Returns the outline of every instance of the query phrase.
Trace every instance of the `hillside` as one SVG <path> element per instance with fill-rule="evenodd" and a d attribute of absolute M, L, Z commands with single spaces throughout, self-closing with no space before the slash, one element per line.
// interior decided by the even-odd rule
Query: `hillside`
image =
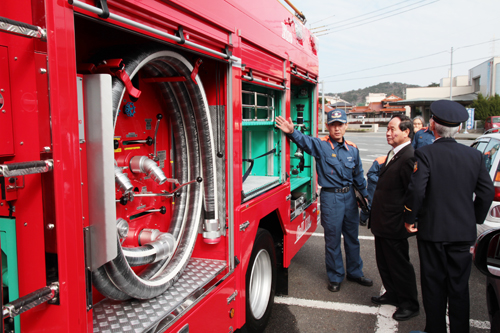
<path fill-rule="evenodd" d="M 342 99 L 354 105 L 358 105 L 359 104 L 364 105 L 366 100 L 366 96 L 370 93 L 384 93 L 388 96 L 393 94 L 404 99 L 405 97 L 404 93 L 406 88 L 420 87 L 421 86 L 408 84 L 397 82 L 384 82 L 379 84 L 361 89 L 353 90 L 341 93 L 328 93 L 325 95 L 332 96 L 338 95 Z"/>

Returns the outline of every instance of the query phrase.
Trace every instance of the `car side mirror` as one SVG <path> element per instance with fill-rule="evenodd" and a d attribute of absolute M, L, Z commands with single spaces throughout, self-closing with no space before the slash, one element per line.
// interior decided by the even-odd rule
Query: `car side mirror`
<path fill-rule="evenodd" d="M 481 234 L 477 239 L 474 247 L 473 262 L 480 272 L 489 277 L 500 278 L 500 229 L 489 229 Z"/>

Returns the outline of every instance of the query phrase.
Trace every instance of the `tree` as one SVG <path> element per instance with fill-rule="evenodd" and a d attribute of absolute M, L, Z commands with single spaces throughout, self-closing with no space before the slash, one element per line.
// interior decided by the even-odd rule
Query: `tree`
<path fill-rule="evenodd" d="M 470 106 L 470 107 L 475 109 L 474 114 L 476 120 L 486 120 L 488 117 L 493 116 L 500 115 L 500 97 L 497 93 L 493 96 L 490 96 L 486 98 L 479 92 L 477 100 L 476 98 Z"/>
<path fill-rule="evenodd" d="M 320 105 L 322 105 L 322 101 L 323 99 L 324 98 L 320 97 L 318 99 L 318 105 L 322 106 Z M 324 100 L 326 106 L 328 103 L 328 102 L 326 98 Z"/>
<path fill-rule="evenodd" d="M 439 84 L 434 82 L 430 84 L 426 87 L 438 87 L 441 85 Z"/>

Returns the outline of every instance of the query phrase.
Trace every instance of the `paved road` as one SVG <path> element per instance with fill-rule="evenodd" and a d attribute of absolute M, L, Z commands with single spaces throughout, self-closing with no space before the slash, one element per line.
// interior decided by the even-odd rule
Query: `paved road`
<path fill-rule="evenodd" d="M 382 293 L 382 285 L 375 261 L 373 234 L 365 227 L 360 227 L 361 255 L 364 261 L 364 274 L 374 280 L 374 287 L 364 287 L 345 280 L 339 293 L 331 293 L 326 289 L 328 281 L 325 273 L 323 229 L 320 225 L 313 235 L 294 258 L 289 269 L 289 295 L 276 297 L 271 320 L 265 332 L 310 332 L 363 333 L 367 332 L 386 333 L 408 333 L 414 330 L 422 330 L 425 325 L 425 315 L 422 306 L 420 315 L 408 321 L 399 323 L 391 318 L 396 308 L 390 305 L 378 306 L 371 303 L 370 297 Z M 485 277 L 473 267 L 470 282 L 471 308 L 471 333 L 488 333 L 490 327 L 488 319 L 485 291 Z M 356 143 L 360 150 L 364 168 L 366 172 L 376 157 L 387 154 L 390 147 L 386 144 L 384 131 L 377 133 L 347 133 L 346 138 Z M 410 256 L 416 270 L 420 297 L 419 261 L 415 237 L 410 238 Z M 459 140 L 459 142 L 469 145 L 472 141 Z"/>

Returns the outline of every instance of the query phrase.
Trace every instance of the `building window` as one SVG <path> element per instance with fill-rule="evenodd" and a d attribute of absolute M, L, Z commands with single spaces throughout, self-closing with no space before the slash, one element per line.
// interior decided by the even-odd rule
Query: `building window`
<path fill-rule="evenodd" d="M 474 92 L 476 92 L 480 91 L 480 76 L 479 76 L 475 78 L 473 78 L 473 84 Z"/>

